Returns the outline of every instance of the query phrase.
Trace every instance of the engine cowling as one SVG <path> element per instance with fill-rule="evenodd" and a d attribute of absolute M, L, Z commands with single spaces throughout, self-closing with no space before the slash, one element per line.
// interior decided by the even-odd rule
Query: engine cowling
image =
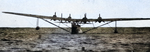
<path fill-rule="evenodd" d="M 56 12 L 55 12 L 53 16 L 54 19 L 51 19 L 55 21 L 57 20 L 55 18 L 57 17 Z"/>
<path fill-rule="evenodd" d="M 68 22 L 72 22 L 70 21 L 71 19 L 71 14 L 69 14 L 69 17 L 67 19 Z"/>
<path fill-rule="evenodd" d="M 54 17 L 58 17 L 56 15 L 56 11 L 53 16 Z"/>
<path fill-rule="evenodd" d="M 87 21 L 86 13 L 82 19 L 82 22 L 84 23 L 88 22 Z"/>
<path fill-rule="evenodd" d="M 102 20 L 102 18 L 99 13 L 99 16 L 97 20 L 100 24 Z"/>
<path fill-rule="evenodd" d="M 87 22 L 87 18 L 85 17 L 82 19 L 83 23 L 86 23 Z"/>

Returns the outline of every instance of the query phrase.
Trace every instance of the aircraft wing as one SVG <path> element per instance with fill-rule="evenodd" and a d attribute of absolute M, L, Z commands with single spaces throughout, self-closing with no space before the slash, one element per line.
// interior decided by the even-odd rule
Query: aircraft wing
<path fill-rule="evenodd" d="M 125 21 L 138 20 L 150 20 L 150 18 L 111 18 L 109 19 L 102 19 L 102 21 Z"/>
<path fill-rule="evenodd" d="M 104 21 L 102 22 L 109 21 L 125 21 L 138 20 L 150 20 L 150 18 L 111 18 L 107 19 L 102 19 L 99 21 Z M 87 19 L 87 22 L 97 22 L 100 20 L 97 19 Z M 71 21 L 75 21 L 82 22 L 84 21 L 81 19 L 71 19 Z"/>
<path fill-rule="evenodd" d="M 40 15 L 28 14 L 20 13 L 8 12 L 2 12 L 4 13 L 17 15 L 25 16 L 38 18 L 47 19 L 52 19 L 61 20 L 65 18 L 56 17 L 56 18 L 52 16 L 44 16 Z"/>
<path fill-rule="evenodd" d="M 4 13 L 17 15 L 25 16 L 38 18 L 47 19 L 53 19 L 58 20 L 71 21 L 81 21 L 81 19 L 71 19 L 58 17 L 48 16 L 37 15 L 31 14 L 18 13 L 12 12 L 2 12 Z"/>
<path fill-rule="evenodd" d="M 48 16 L 37 15 L 31 14 L 25 14 L 21 13 L 7 12 L 2 12 L 5 13 L 12 14 L 24 16 L 32 17 L 46 19 L 50 19 L 61 20 L 73 22 L 83 22 L 84 21 L 91 22 L 104 21 L 123 21 L 136 20 L 150 20 L 150 18 L 115 18 L 103 19 L 97 20 L 99 19 L 85 19 L 87 20 L 79 19 L 71 19 L 58 17 Z"/>

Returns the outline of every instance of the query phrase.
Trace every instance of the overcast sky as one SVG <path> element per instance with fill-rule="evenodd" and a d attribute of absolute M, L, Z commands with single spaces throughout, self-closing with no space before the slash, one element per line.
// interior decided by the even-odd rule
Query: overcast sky
<path fill-rule="evenodd" d="M 36 18 L 22 16 L 7 14 L 2 13 L 2 11 L 16 12 L 19 13 L 35 14 L 40 15 L 51 16 L 55 13 L 53 12 L 57 12 L 57 16 L 60 16 L 61 13 L 63 13 L 63 17 L 66 18 L 67 18 L 70 13 L 72 16 L 72 18 L 83 18 L 85 12 L 86 14 L 87 12 L 87 18 L 91 18 L 96 19 L 98 18 L 98 14 L 101 14 L 101 17 L 104 18 L 150 18 L 150 0 L 0 0 L 1 5 L 0 6 L 0 25 L 1 23 L 0 27 L 35 27 L 36 25 Z M 141 21 L 119 21 L 118 24 L 119 27 L 150 27 L 150 20 L 143 21 L 143 20 Z M 52 25 L 48 24 L 48 23 L 41 20 L 40 21 L 40 25 L 38 26 L 45 27 L 55 27 Z M 111 23 L 111 24 L 104 26 L 107 27 L 113 27 L 114 25 L 114 23 Z M 84 27 L 89 26 L 89 27 L 93 27 L 93 24 L 89 24 L 91 25 L 83 25 Z M 55 23 L 58 25 L 65 26 L 64 24 Z M 94 26 L 98 26 L 99 23 L 95 23 Z M 66 24 L 69 26 L 70 26 L 70 24 Z M 54 22 L 53 20 L 52 22 Z M 103 22 L 102 23 L 103 25 Z"/>

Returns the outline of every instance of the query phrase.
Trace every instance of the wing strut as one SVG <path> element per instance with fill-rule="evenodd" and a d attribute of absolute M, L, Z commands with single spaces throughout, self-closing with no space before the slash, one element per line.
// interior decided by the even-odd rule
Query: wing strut
<path fill-rule="evenodd" d="M 49 21 L 42 18 L 41 19 L 43 20 L 59 28 L 66 31 L 67 32 L 71 33 L 71 32 L 55 24 Z"/>
<path fill-rule="evenodd" d="M 109 21 L 111 22 L 108 22 L 99 26 L 93 28 L 83 32 L 84 33 L 85 33 L 92 30 L 97 29 L 97 28 L 108 24 L 114 21 Z"/>
<path fill-rule="evenodd" d="M 39 30 L 40 29 L 39 24 L 39 18 L 37 18 L 37 25 L 36 30 Z"/>

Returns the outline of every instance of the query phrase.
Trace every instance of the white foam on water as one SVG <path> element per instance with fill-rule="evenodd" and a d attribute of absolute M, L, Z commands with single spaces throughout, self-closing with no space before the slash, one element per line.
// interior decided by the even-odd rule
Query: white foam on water
<path fill-rule="evenodd" d="M 81 50 L 82 47 L 86 47 L 88 50 L 88 48 L 93 49 L 91 48 L 96 48 L 96 45 L 92 45 L 95 44 L 93 43 L 100 42 L 100 41 L 91 40 L 92 37 L 86 35 L 80 34 L 72 34 L 74 35 L 70 34 L 50 34 L 52 35 L 48 35 L 50 36 L 46 39 L 40 44 L 39 44 L 34 48 L 39 48 L 40 47 L 42 49 L 48 49 L 49 50 L 54 49 L 58 49 L 65 48 L 73 50 L 76 49 L 77 50 Z M 101 45 L 100 47 L 102 48 Z"/>

